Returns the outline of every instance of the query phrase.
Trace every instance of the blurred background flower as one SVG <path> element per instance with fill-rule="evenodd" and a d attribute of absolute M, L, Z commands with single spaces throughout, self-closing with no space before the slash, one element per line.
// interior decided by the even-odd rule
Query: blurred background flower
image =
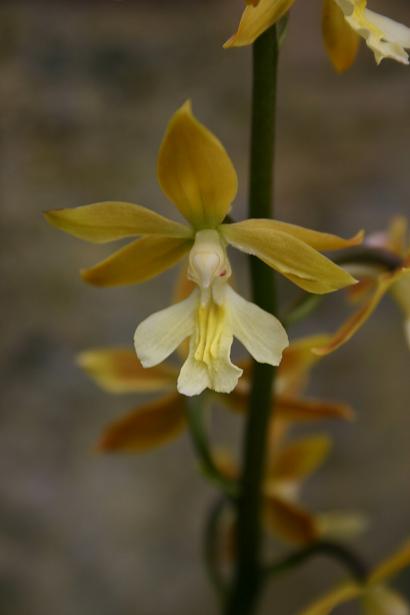
<path fill-rule="evenodd" d="M 204 510 L 214 495 L 198 473 L 187 437 L 145 456 L 100 457 L 92 451 L 102 425 L 122 416 L 124 400 L 101 393 L 75 365 L 75 354 L 88 347 L 130 343 L 135 323 L 168 302 L 176 272 L 167 273 L 140 288 L 101 290 L 83 285 L 76 271 L 95 262 L 95 247 L 61 236 L 46 226 L 40 215 L 43 210 L 111 199 L 151 203 L 161 215 L 171 214 L 155 180 L 156 151 L 170 114 L 189 96 L 204 123 L 220 136 L 233 158 L 239 177 L 238 218 L 244 215 L 246 202 L 250 50 L 222 50 L 222 44 L 235 29 L 243 0 L 39 2 L 9 0 L 0 3 L 0 143 L 2 318 L 1 506 L 0 607 L 8 615 L 56 613 L 60 615 L 164 614 L 208 615 L 216 605 L 201 566 L 200 540 Z M 408 149 L 410 80 L 406 67 L 388 61 L 378 68 L 364 45 L 349 73 L 337 77 L 328 62 L 320 39 L 320 0 L 295 5 L 281 59 L 276 193 L 279 219 L 347 236 L 364 226 L 369 232 L 384 228 L 393 214 L 409 215 Z M 311 509 L 358 509 L 371 520 L 370 530 L 357 541 L 371 563 L 381 560 L 407 534 L 410 505 L 405 479 L 409 467 L 408 350 L 403 342 L 402 323 L 393 302 L 385 301 L 366 325 L 346 346 L 319 363 L 308 392 L 314 396 L 344 400 L 356 408 L 356 424 L 333 423 L 328 426 L 335 443 L 331 459 L 304 491 L 304 501 Z M 276 582 L 271 593 L 282 615 L 292 615 L 340 579 L 338 566 L 317 559 L 306 568 Z M 334 331 L 347 313 L 338 295 L 327 299 L 306 324 L 292 327 L 290 338 L 311 332 Z M 220 411 L 213 428 L 220 444 L 234 445 L 242 421 Z M 373 0 L 372 9 L 409 24 L 408 0 Z M 231 251 L 240 290 L 246 295 L 247 258 Z M 281 282 L 283 305 L 292 300 L 295 291 L 286 281 Z M 404 572 L 399 589 L 405 594 L 410 580 Z M 268 592 L 264 614 L 272 611 Z"/>

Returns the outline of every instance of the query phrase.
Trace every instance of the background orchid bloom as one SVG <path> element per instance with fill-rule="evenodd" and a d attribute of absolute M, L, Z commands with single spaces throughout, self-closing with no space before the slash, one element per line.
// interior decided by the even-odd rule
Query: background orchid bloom
<path fill-rule="evenodd" d="M 330 59 L 336 70 L 342 72 L 351 66 L 357 54 L 360 37 L 364 39 L 367 45 L 373 52 L 378 65 L 383 58 L 390 58 L 405 64 L 409 63 L 408 56 L 405 50 L 410 48 L 410 29 L 403 25 L 367 9 L 367 0 L 323 0 L 322 24 L 324 43 Z M 294 4 L 295 0 L 260 0 L 245 7 L 237 32 L 225 43 L 224 47 L 244 46 L 252 44 L 261 34 L 281 19 Z"/>
<path fill-rule="evenodd" d="M 410 605 L 400 594 L 386 585 L 386 581 L 388 581 L 410 565 L 410 541 L 407 541 L 399 550 L 373 570 L 364 584 L 359 584 L 353 581 L 347 582 L 334 589 L 305 610 L 299 615 L 328 615 L 341 605 L 356 600 L 360 601 L 360 612 L 364 615 L 408 615 L 410 611 Z"/>
<path fill-rule="evenodd" d="M 248 220 L 223 225 L 237 191 L 237 178 L 232 162 L 218 139 L 192 115 L 190 102 L 186 102 L 172 117 L 160 148 L 158 160 L 158 176 L 162 189 L 188 222 L 189 226 L 169 220 L 143 207 L 126 203 L 101 203 L 72 209 L 47 212 L 46 219 L 59 228 L 83 239 L 96 242 L 104 242 L 136 235 L 142 236 L 94 267 L 83 272 L 85 281 L 104 286 L 141 282 L 163 272 L 190 252 L 188 274 L 198 287 L 188 298 L 178 304 L 154 314 L 138 326 L 134 338 L 136 351 L 144 367 L 151 367 L 163 361 L 186 339 L 190 338 L 190 351 L 179 375 L 178 391 L 186 395 L 197 395 L 206 388 L 228 393 L 234 389 L 242 371 L 229 360 L 232 341 L 235 336 L 247 349 L 256 361 L 277 366 L 288 342 L 286 332 L 275 317 L 239 296 L 227 283 L 231 270 L 226 250 L 228 244 L 257 257 L 305 290 L 322 295 L 355 283 L 351 275 L 322 255 L 318 250 L 343 248 L 361 242 L 361 233 L 347 241 L 335 236 L 272 220 Z"/>
<path fill-rule="evenodd" d="M 361 327 L 373 313 L 387 292 L 393 296 L 404 315 L 404 331 L 407 342 L 410 348 L 410 243 L 408 237 L 407 220 L 401 217 L 393 220 L 387 232 L 371 235 L 365 240 L 368 246 L 382 249 L 392 256 L 396 264 L 394 268 L 387 272 L 376 267 L 366 266 L 362 280 L 357 286 L 359 297 L 363 299 L 359 308 L 338 330 L 326 343 L 313 349 L 315 353 L 322 355 L 328 354 L 345 344 Z M 355 270 L 355 274 L 360 278 L 360 269 Z"/>
<path fill-rule="evenodd" d="M 78 356 L 78 365 L 104 390 L 113 394 L 146 393 L 163 393 L 158 399 L 139 405 L 124 416 L 107 427 L 99 443 L 99 449 L 104 451 L 133 452 L 141 452 L 158 446 L 176 437 L 186 428 L 185 413 L 185 398 L 176 392 L 176 382 L 179 370 L 168 362 L 149 369 L 144 369 L 132 350 L 127 348 L 98 348 L 85 351 Z M 311 353 L 311 347 L 324 338 L 315 336 L 297 341 L 285 350 L 283 360 L 278 369 L 278 380 L 280 393 L 275 402 L 274 410 L 278 426 L 280 422 L 312 422 L 329 419 L 352 419 L 353 413 L 349 406 L 343 403 L 303 398 L 300 393 L 307 381 L 310 369 L 320 359 Z M 246 412 L 249 390 L 249 364 L 243 364 L 244 376 L 235 392 L 228 396 L 211 393 L 209 398 L 221 403 L 234 412 L 242 414 Z"/>

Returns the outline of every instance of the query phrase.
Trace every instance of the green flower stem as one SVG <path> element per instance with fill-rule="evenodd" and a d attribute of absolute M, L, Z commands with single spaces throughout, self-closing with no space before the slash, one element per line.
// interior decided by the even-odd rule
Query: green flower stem
<path fill-rule="evenodd" d="M 365 582 L 368 575 L 368 568 L 361 558 L 349 548 L 335 542 L 322 540 L 312 544 L 293 552 L 288 556 L 272 564 L 268 565 L 265 569 L 265 581 L 271 577 L 278 575 L 304 563 L 314 556 L 321 555 L 327 556 L 337 561 L 347 569 L 355 581 L 361 583 Z"/>
<path fill-rule="evenodd" d="M 254 612 L 261 587 L 262 575 L 261 552 L 262 535 L 261 522 L 261 494 L 266 458 L 268 424 L 271 414 L 274 370 L 271 366 L 254 363 L 250 397 L 250 403 L 244 437 L 243 458 L 239 497 L 237 503 L 237 523 L 236 566 L 225 610 L 226 615 L 248 615 Z M 271 218 L 273 213 L 273 176 L 277 69 L 278 59 L 278 42 L 275 26 L 258 38 L 253 47 L 253 73 L 249 218 Z M 277 311 L 273 273 L 265 264 L 252 257 L 250 264 L 253 301 L 263 309 L 273 314 Z"/>
<path fill-rule="evenodd" d="M 221 517 L 225 509 L 229 502 L 224 496 L 219 496 L 215 502 L 211 507 L 207 516 L 204 534 L 204 541 L 203 546 L 205 563 L 209 578 L 216 590 L 222 602 L 226 589 L 226 583 L 220 569 L 220 523 Z"/>
<path fill-rule="evenodd" d="M 207 407 L 207 394 L 204 394 L 187 399 L 185 403 L 187 420 L 192 442 L 202 471 L 207 478 L 219 488 L 229 497 L 235 497 L 238 490 L 237 484 L 232 480 L 222 475 L 215 464 L 209 447 L 206 427 L 205 422 L 205 414 Z"/>

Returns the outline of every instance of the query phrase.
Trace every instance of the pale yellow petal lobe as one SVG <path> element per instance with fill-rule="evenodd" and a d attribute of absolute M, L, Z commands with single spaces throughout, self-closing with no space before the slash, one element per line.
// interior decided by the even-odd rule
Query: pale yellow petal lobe
<path fill-rule="evenodd" d="M 197 291 L 194 291 L 189 297 L 181 302 L 157 312 L 151 315 L 138 325 L 134 337 L 134 343 L 136 352 L 139 359 L 144 367 L 152 367 L 159 364 L 175 351 L 178 346 L 188 337 L 192 335 L 195 321 L 194 316 L 197 303 Z"/>

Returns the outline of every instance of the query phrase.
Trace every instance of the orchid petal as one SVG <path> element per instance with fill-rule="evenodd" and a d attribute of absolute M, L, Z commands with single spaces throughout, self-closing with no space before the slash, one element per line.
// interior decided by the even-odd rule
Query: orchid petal
<path fill-rule="evenodd" d="M 334 0 L 324 0 L 322 16 L 322 32 L 326 50 L 332 64 L 337 72 L 342 73 L 351 67 L 356 58 L 359 47 L 360 37 L 347 23 L 341 10 Z"/>
<path fill-rule="evenodd" d="M 268 265 L 308 292 L 319 294 L 331 292 L 355 283 L 354 278 L 348 273 L 305 243 L 287 233 L 270 229 L 254 228 L 252 220 L 231 224 L 225 224 L 220 227 L 221 232 L 228 243 L 242 251 L 256 256 Z"/>
<path fill-rule="evenodd" d="M 404 329 L 407 342 L 410 346 L 410 268 L 402 269 L 402 273 L 394 283 L 391 288 L 391 292 L 397 303 L 400 307 L 405 317 L 404 324 Z"/>
<path fill-rule="evenodd" d="M 183 398 L 177 394 L 173 394 L 140 406 L 119 420 L 114 422 L 106 428 L 98 445 L 98 450 L 102 452 L 129 452 L 134 453 L 143 452 L 149 449 L 155 448 L 177 437 L 186 427 Z"/>
<path fill-rule="evenodd" d="M 360 596 L 363 590 L 359 585 L 352 582 L 347 582 L 332 590 L 322 597 L 322 598 L 315 602 L 301 613 L 298 615 L 330 615 L 335 608 Z"/>
<path fill-rule="evenodd" d="M 271 466 L 268 472 L 268 479 L 271 481 L 298 481 L 313 473 L 325 460 L 330 450 L 331 444 L 330 438 L 322 434 L 318 435 L 301 438 L 289 444 L 279 452 L 275 456 Z"/>
<path fill-rule="evenodd" d="M 362 602 L 365 615 L 410 615 L 410 605 L 399 593 L 385 586 L 381 585 L 366 590 L 362 598 Z"/>
<path fill-rule="evenodd" d="M 320 252 L 324 251 L 337 250 L 353 247 L 362 243 L 364 235 L 364 231 L 360 231 L 350 238 L 346 239 L 336 235 L 310 229 L 294 224 L 272 219 L 263 218 L 249 219 L 236 223 L 232 226 L 240 225 L 241 229 L 253 232 L 265 231 L 267 230 L 273 233 L 278 231 L 289 235 L 307 244 L 311 247 Z M 222 231 L 229 225 L 222 225 L 221 229 Z"/>
<path fill-rule="evenodd" d="M 313 422 L 321 420 L 331 420 L 336 419 L 353 420 L 354 413 L 350 406 L 346 404 L 335 402 L 312 399 L 289 398 L 277 395 L 275 405 L 275 413 L 278 417 L 287 421 L 296 422 Z"/>
<path fill-rule="evenodd" d="M 98 348 L 85 351 L 77 355 L 77 363 L 101 388 L 111 393 L 128 393 L 133 392 L 148 393 L 154 391 L 175 388 L 177 371 L 170 365 L 165 364 L 149 369 L 144 369 L 136 356 L 135 351 L 120 347 L 118 348 Z"/>
<path fill-rule="evenodd" d="M 144 207 L 124 202 L 102 202 L 75 208 L 52 210 L 44 214 L 46 220 L 54 226 L 78 238 L 95 243 L 104 243 L 127 237 L 142 235 L 157 235 L 180 238 L 186 238 L 192 236 L 192 231 L 186 226 L 168 219 Z"/>
<path fill-rule="evenodd" d="M 188 396 L 199 395 L 205 388 L 209 388 L 219 393 L 230 393 L 235 388 L 242 373 L 242 370 L 234 365 L 230 359 L 230 352 L 233 340 L 233 336 L 229 328 L 225 328 L 219 339 L 218 347 L 218 351 L 212 358 L 211 364 L 207 365 L 206 363 L 195 358 L 195 353 L 197 346 L 197 341 L 192 336 L 188 356 L 184 364 L 181 369 L 177 385 L 178 391 L 182 394 Z"/>
<path fill-rule="evenodd" d="M 237 190 L 237 176 L 229 156 L 220 142 L 210 131 L 193 116 L 190 103 L 188 100 L 174 115 L 170 121 L 164 138 L 160 148 L 157 168 L 159 181 L 164 192 L 195 229 L 212 228 L 220 224 L 229 211 Z"/>
<path fill-rule="evenodd" d="M 395 576 L 402 570 L 410 566 L 410 540 L 407 540 L 404 544 L 387 559 L 374 569 L 373 573 L 369 576 L 369 584 L 378 584 Z"/>
<path fill-rule="evenodd" d="M 344 540 L 356 537 L 362 534 L 368 529 L 369 523 L 367 518 L 361 514 L 356 512 L 334 511 L 316 514 L 316 522 L 320 536 L 326 539 L 339 540 Z"/>
<path fill-rule="evenodd" d="M 243 12 L 237 32 L 224 44 L 224 48 L 235 47 L 240 47 L 250 45 L 264 32 L 277 22 L 286 14 L 293 4 L 295 0 L 261 0 L 254 6 L 248 5 Z"/>
<path fill-rule="evenodd" d="M 264 498 L 264 505 L 263 510 L 265 523 L 270 531 L 280 536 L 291 543 L 302 544 L 308 543 L 314 541 L 317 537 L 317 533 L 315 521 L 312 515 L 297 505 L 282 498 L 275 496 L 268 496 Z"/>
<path fill-rule="evenodd" d="M 143 282 L 167 270 L 180 260 L 189 250 L 191 243 L 185 239 L 162 237 L 144 237 L 127 245 L 93 267 L 81 271 L 82 278 L 87 282 L 96 286 L 109 287 Z"/>
<path fill-rule="evenodd" d="M 284 348 L 288 345 L 288 338 L 285 330 L 279 321 L 275 317 L 254 304 L 245 300 L 230 287 L 228 287 L 228 298 L 230 310 L 233 334 L 245 347 L 254 359 L 261 363 L 266 363 L 275 366 L 279 365 Z"/>
<path fill-rule="evenodd" d="M 320 356 L 323 356 L 334 351 L 346 343 L 361 327 L 368 319 L 374 311 L 386 293 L 392 285 L 402 273 L 398 272 L 392 274 L 384 274 L 379 277 L 375 291 L 364 305 L 348 319 L 330 339 L 326 344 L 312 349 L 312 352 Z"/>
<path fill-rule="evenodd" d="M 136 330 L 134 337 L 134 342 L 137 355 L 141 363 L 145 367 L 151 367 L 160 363 L 165 359 L 182 343 L 184 339 L 192 335 L 194 328 L 194 314 L 198 299 L 198 294 L 196 290 L 185 300 L 153 314 L 140 323 Z"/>

